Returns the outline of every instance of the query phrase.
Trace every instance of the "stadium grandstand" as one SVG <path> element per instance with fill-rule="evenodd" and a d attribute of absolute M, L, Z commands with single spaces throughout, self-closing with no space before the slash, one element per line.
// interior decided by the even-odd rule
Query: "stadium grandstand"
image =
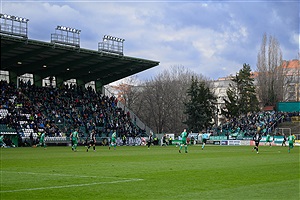
<path fill-rule="evenodd" d="M 125 56 L 123 50 L 124 39 L 105 35 L 102 42 L 98 42 L 98 50 L 85 49 L 80 47 L 80 30 L 59 26 L 55 29 L 55 33 L 51 34 L 50 42 L 39 41 L 28 38 L 28 29 L 27 25 L 28 19 L 4 14 L 0 14 L 1 24 L 0 34 L 1 38 L 1 57 L 0 84 L 2 96 L 0 104 L 0 132 L 8 137 L 16 146 L 29 144 L 38 137 L 42 131 L 46 131 L 48 138 L 48 142 L 59 143 L 65 143 L 72 130 L 76 127 L 80 127 L 80 134 L 83 136 L 93 129 L 97 129 L 97 137 L 108 138 L 113 130 L 117 130 L 119 136 L 125 135 L 134 137 L 145 134 L 145 128 L 138 127 L 135 119 L 130 119 L 130 112 L 126 113 L 118 105 L 117 99 L 113 96 L 106 94 L 104 86 L 113 82 L 159 65 L 160 62 Z"/>
<path fill-rule="evenodd" d="M 150 131 L 149 127 L 142 123 L 136 115 L 122 105 L 115 96 L 105 89 L 105 85 L 159 65 L 160 62 L 125 56 L 123 50 L 124 39 L 105 35 L 102 42 L 98 42 L 98 51 L 80 48 L 80 30 L 59 26 L 51 36 L 50 42 L 33 40 L 28 38 L 27 19 L 1 14 L 1 26 L 0 32 L 1 40 L 1 58 L 0 81 L 1 94 L 0 105 L 0 134 L 5 135 L 5 143 L 17 146 L 31 146 L 35 144 L 42 132 L 46 132 L 46 144 L 63 145 L 69 144 L 69 136 L 75 128 L 79 128 L 79 133 L 83 142 L 92 130 L 96 131 L 98 145 L 107 145 L 112 133 L 116 130 L 118 138 L 118 145 L 140 145 Z M 255 132 L 259 129 L 264 135 L 271 133 L 278 138 L 278 144 L 283 137 L 282 133 L 287 135 L 291 132 L 291 128 L 279 127 L 284 122 L 299 122 L 299 102 L 288 102 L 280 104 L 281 111 L 287 112 L 264 111 L 256 113 L 250 113 L 214 126 L 207 130 L 210 135 L 210 142 L 218 144 L 222 141 L 237 140 L 245 140 L 250 141 Z M 125 143 L 120 139 L 127 137 Z"/>

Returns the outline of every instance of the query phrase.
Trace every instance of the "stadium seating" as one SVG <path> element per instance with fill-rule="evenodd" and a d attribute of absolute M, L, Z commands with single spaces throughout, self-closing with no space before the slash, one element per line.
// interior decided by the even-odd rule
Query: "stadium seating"
<path fill-rule="evenodd" d="M 64 138 L 62 141 L 73 131 L 75 127 L 79 127 L 80 136 L 85 137 L 93 129 L 97 131 L 97 136 L 104 137 L 108 137 L 112 130 L 116 130 L 119 137 L 124 134 L 127 136 L 138 136 L 145 133 L 143 130 L 136 126 L 121 108 L 116 107 L 117 103 L 116 97 L 110 97 L 99 94 L 89 89 L 84 89 L 71 84 L 71 86 L 65 85 L 60 88 L 56 88 L 46 87 L 42 88 L 21 82 L 18 89 L 13 83 L 8 83 L 5 81 L 0 81 L 0 87 L 3 95 L 0 101 L 0 126 L 1 133 L 4 132 L 4 126 L 9 126 L 15 133 L 19 133 L 26 140 L 32 133 L 35 138 L 41 130 L 45 130 L 48 137 L 54 137 L 53 141 L 61 141 L 58 137 Z M 9 132 L 6 128 L 5 132 Z M 53 139 L 48 139 L 50 142 Z"/>
<path fill-rule="evenodd" d="M 6 109 L 0 109 L 0 118 L 5 118 L 7 116 L 8 112 L 8 110 Z"/>

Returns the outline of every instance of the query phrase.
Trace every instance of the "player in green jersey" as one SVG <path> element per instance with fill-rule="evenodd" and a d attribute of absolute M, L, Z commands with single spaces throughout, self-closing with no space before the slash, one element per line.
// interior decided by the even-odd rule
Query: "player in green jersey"
<path fill-rule="evenodd" d="M 43 146 L 44 148 L 45 149 L 46 149 L 45 138 L 45 133 L 43 130 L 39 140 L 39 144 L 36 146 Z"/>
<path fill-rule="evenodd" d="M 1 135 L 0 138 L 0 145 L 1 147 L 5 147 L 6 145 L 4 142 L 4 135 Z"/>
<path fill-rule="evenodd" d="M 271 147 L 271 137 L 269 133 L 268 133 L 266 137 L 266 139 L 265 146 L 268 142 L 270 147 Z"/>
<path fill-rule="evenodd" d="M 78 140 L 79 138 L 78 128 L 76 128 L 74 132 L 71 133 L 70 138 L 70 139 L 72 143 L 72 149 L 73 151 L 77 151 Z"/>
<path fill-rule="evenodd" d="M 109 145 L 109 150 L 113 145 L 115 151 L 116 149 L 116 140 L 117 136 L 116 131 L 114 131 L 111 137 L 111 143 Z"/>
<path fill-rule="evenodd" d="M 179 150 L 179 152 L 180 154 L 183 146 L 184 146 L 185 150 L 185 153 L 188 153 L 187 144 L 187 137 L 188 135 L 186 129 L 184 129 L 184 130 L 181 134 L 181 142 Z"/>
<path fill-rule="evenodd" d="M 295 136 L 291 134 L 288 138 L 289 147 L 288 151 L 290 154 L 290 150 L 293 149 L 295 140 Z"/>

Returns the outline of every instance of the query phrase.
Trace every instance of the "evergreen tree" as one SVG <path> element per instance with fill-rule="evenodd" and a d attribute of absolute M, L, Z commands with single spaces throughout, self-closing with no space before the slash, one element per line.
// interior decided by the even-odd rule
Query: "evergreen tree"
<path fill-rule="evenodd" d="M 189 102 L 185 103 L 186 111 L 185 109 L 185 114 L 187 114 L 187 120 L 183 123 L 187 124 L 189 130 L 191 130 L 195 132 L 198 132 L 202 130 L 207 128 L 212 125 L 212 119 L 213 119 L 216 108 L 216 99 L 213 94 L 203 80 L 199 82 L 197 79 L 192 78 L 192 82 L 190 87 L 187 92 L 189 98 Z"/>
<path fill-rule="evenodd" d="M 258 104 L 259 106 L 258 100 L 256 94 L 254 83 L 254 78 L 251 77 L 251 69 L 249 65 L 245 64 L 243 65 L 243 69 L 240 70 L 238 75 L 239 77 L 239 89 L 238 87 L 240 94 L 239 93 L 240 99 L 240 103 L 239 101 L 240 107 L 240 114 L 246 114 L 249 112 L 257 111 L 259 109 Z"/>
<path fill-rule="evenodd" d="M 226 92 L 227 96 L 228 97 L 223 99 L 225 106 L 224 104 L 224 108 L 221 108 L 221 114 L 225 116 L 225 117 L 230 119 L 238 116 L 239 112 L 238 101 L 238 95 L 236 87 L 232 84 L 229 84 L 229 87 Z"/>
<path fill-rule="evenodd" d="M 237 73 L 235 77 L 232 78 L 232 84 L 230 84 L 228 90 L 226 91 L 227 95 L 227 98 L 224 98 L 225 105 L 223 109 L 221 111 L 224 116 L 228 118 L 232 118 L 237 117 L 243 114 L 247 114 L 249 112 L 257 111 L 258 109 L 258 101 L 256 95 L 254 83 L 254 79 L 251 76 L 251 69 L 249 65 L 248 64 L 244 64 L 242 69 Z"/>

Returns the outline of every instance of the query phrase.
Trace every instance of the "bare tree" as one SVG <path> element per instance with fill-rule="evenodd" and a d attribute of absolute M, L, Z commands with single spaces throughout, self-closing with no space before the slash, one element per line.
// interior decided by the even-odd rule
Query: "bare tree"
<path fill-rule="evenodd" d="M 187 100 L 187 89 L 189 88 L 192 78 L 192 76 L 196 77 L 197 76 L 199 80 L 205 80 L 204 76 L 198 75 L 192 72 L 181 66 L 174 66 L 169 69 L 164 71 L 153 78 L 148 80 L 144 84 L 137 86 L 140 88 L 138 97 L 135 101 L 131 108 L 141 120 L 157 133 L 170 132 L 174 133 L 178 133 L 184 129 L 186 125 L 182 123 L 186 120 L 186 116 L 184 113 L 184 104 Z"/>
<path fill-rule="evenodd" d="M 116 90 L 118 95 L 118 99 L 125 107 L 130 108 L 134 103 L 138 97 L 137 97 L 139 94 L 138 90 L 140 89 L 136 86 L 140 84 L 140 82 L 137 78 L 137 76 L 130 76 L 128 77 L 123 79 L 116 85 L 111 87 L 113 87 L 115 91 Z"/>
<path fill-rule="evenodd" d="M 257 90 L 259 97 L 259 99 L 263 106 L 270 105 L 275 105 L 278 101 L 282 101 L 284 92 L 285 76 L 285 71 L 282 65 L 283 61 L 282 60 L 282 54 L 278 40 L 275 37 L 269 36 L 269 39 L 265 33 L 263 37 L 260 51 L 259 51 L 257 59 L 257 70 L 258 74 L 257 81 Z"/>

